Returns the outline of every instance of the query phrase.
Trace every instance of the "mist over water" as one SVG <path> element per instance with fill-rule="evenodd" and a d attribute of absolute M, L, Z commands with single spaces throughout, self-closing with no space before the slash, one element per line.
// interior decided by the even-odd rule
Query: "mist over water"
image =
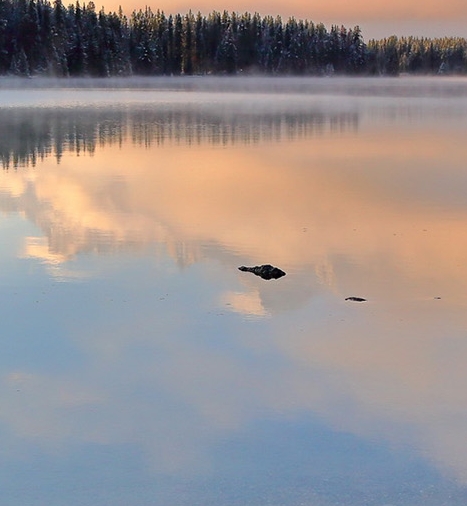
<path fill-rule="evenodd" d="M 241 78 L 199 77 L 161 78 L 60 79 L 30 79 L 4 78 L 0 80 L 0 153 L 3 166 L 28 164 L 53 152 L 58 159 L 64 150 L 93 152 L 98 144 L 120 143 L 129 139 L 141 145 L 168 142 L 223 144 L 241 142 L 245 143 L 313 136 L 336 131 L 357 130 L 361 121 L 375 116 L 384 121 L 402 117 L 408 121 L 421 121 L 428 115 L 448 116 L 462 121 L 465 115 L 467 93 L 464 79 L 443 77 L 439 78 L 374 79 L 364 78 Z"/>
<path fill-rule="evenodd" d="M 466 175 L 467 81 L 452 79 L 186 79 L 141 80 L 136 86 L 124 80 L 69 81 L 56 89 L 47 81 L 25 79 L 23 90 L 8 80 L 0 80 L 0 327 L 3 339 L 0 422 L 0 483 L 4 504 L 138 505 L 333 505 L 461 506 L 467 501 L 466 429 L 467 288 Z M 267 281 L 237 268 L 271 263 L 288 273 L 280 279 Z M 352 302 L 348 297 L 366 298 L 365 302 Z"/>
<path fill-rule="evenodd" d="M 50 78 L 36 77 L 32 78 L 0 77 L 0 90 L 49 90 L 56 95 L 56 91 L 77 90 L 125 90 L 138 91 L 145 90 L 162 91 L 219 92 L 277 93 L 340 94 L 347 96 L 359 95 L 368 97 L 372 95 L 411 96 L 419 97 L 425 95 L 433 98 L 438 95 L 447 96 L 465 96 L 467 92 L 465 86 L 465 77 L 446 76 L 426 77 L 409 76 L 397 78 L 393 77 L 341 77 L 337 76 L 327 77 L 291 77 L 275 76 L 271 77 L 251 76 L 214 76 L 142 77 L 78 78 Z M 22 94 L 22 102 L 36 102 L 36 96 Z M 2 103 L 7 95 L 2 92 Z M 92 96 L 86 99 L 92 102 Z"/>

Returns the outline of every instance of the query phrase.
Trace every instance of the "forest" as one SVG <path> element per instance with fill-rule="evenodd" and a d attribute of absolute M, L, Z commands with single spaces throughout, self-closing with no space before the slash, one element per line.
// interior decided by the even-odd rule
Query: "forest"
<path fill-rule="evenodd" d="M 60 77 L 77 76 L 90 76 L 97 77 L 143 75 L 265 74 L 274 75 L 325 75 L 336 74 L 397 76 L 402 73 L 427 74 L 467 74 L 467 39 L 457 37 L 434 38 L 393 37 L 365 42 L 360 27 L 332 26 L 328 29 L 321 23 L 291 18 L 284 22 L 280 17 L 262 16 L 256 13 L 212 12 L 206 16 L 199 13 L 167 15 L 158 10 L 154 12 L 149 7 L 135 11 L 128 17 L 122 11 L 105 13 L 104 9 L 97 11 L 94 2 L 65 5 L 60 0 L 0 0 L 0 75 L 34 76 L 39 75 Z"/>

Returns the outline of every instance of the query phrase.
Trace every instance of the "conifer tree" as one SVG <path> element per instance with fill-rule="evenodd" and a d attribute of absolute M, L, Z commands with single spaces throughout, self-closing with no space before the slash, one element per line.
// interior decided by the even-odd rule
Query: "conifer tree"
<path fill-rule="evenodd" d="M 127 19 L 120 8 L 118 13 L 97 12 L 93 2 L 71 4 L 66 8 L 60 0 L 0 0 L 0 74 L 69 76 L 160 75 L 253 72 L 294 75 L 321 75 L 335 72 L 346 74 L 397 75 L 402 72 L 467 74 L 467 42 L 465 38 L 447 37 L 434 39 L 411 37 L 392 37 L 365 43 L 359 26 L 351 28 L 332 26 L 328 32 L 324 24 L 291 18 L 285 23 L 281 18 L 248 13 L 212 12 L 206 16 L 191 13 L 166 16 L 162 11 L 152 12 L 149 7 L 134 12 Z"/>

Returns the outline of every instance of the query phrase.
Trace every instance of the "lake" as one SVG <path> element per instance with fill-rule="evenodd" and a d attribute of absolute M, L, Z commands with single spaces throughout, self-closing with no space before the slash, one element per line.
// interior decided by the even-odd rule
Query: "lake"
<path fill-rule="evenodd" d="M 0 328 L 1 332 L 0 479 L 3 506 L 195 506 L 458 506 L 467 504 L 467 80 L 455 78 L 189 78 L 125 80 L 0 80 Z M 287 273 L 279 279 L 265 280 L 237 267 L 273 264 Z"/>

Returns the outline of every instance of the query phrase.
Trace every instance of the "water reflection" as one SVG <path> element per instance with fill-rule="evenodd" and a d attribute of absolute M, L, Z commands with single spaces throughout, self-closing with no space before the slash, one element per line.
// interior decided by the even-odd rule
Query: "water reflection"
<path fill-rule="evenodd" d="M 129 140 L 139 146 L 160 145 L 164 143 L 199 144 L 210 143 L 214 145 L 245 144 L 286 139 L 306 138 L 315 135 L 321 135 L 330 130 L 337 131 L 355 130 L 358 125 L 358 115 L 351 112 L 324 113 L 318 110 L 271 113 L 260 109 L 256 111 L 244 106 L 239 108 L 209 110 L 184 104 L 167 110 L 163 107 L 151 108 L 84 109 L 69 108 L 35 109 L 25 108 L 0 109 L 0 158 L 4 168 L 27 166 L 36 166 L 37 162 L 52 154 L 60 161 L 64 151 L 71 151 L 77 153 L 94 153 L 97 147 L 124 143 Z"/>
<path fill-rule="evenodd" d="M 38 454 L 26 461 L 64 462 L 70 477 L 91 454 L 98 477 L 105 476 L 97 463 L 110 467 L 109 487 L 128 498 L 140 482 L 136 503 L 193 504 L 262 504 L 274 500 L 283 504 L 431 504 L 465 504 L 467 478 L 465 388 L 467 272 L 465 116 L 448 117 L 420 104 L 409 122 L 405 113 L 379 115 L 376 110 L 309 112 L 273 116 L 225 110 L 214 116 L 196 112 L 140 110 L 35 111 L 31 136 L 20 155 L 5 136 L 3 152 L 23 163 L 36 153 L 36 166 L 3 171 L 0 177 L 0 231 L 9 249 L 2 253 L 2 327 L 12 352 L 4 357 L 1 383 L 4 460 L 18 462 L 17 453 Z M 238 265 L 278 264 L 288 275 L 273 283 L 240 273 Z M 24 122 L 23 112 L 6 111 L 13 140 Z M 82 467 L 76 480 L 98 488 L 98 482 Z M 402 107 L 398 99 L 383 104 L 386 112 Z M 223 129 L 230 132 L 226 144 L 212 133 Z M 348 296 L 366 297 L 365 305 L 346 302 Z M 331 129 L 333 118 L 342 118 L 342 129 Z M 60 153 L 60 164 L 47 154 Z M 34 481 L 45 498 L 52 496 Z"/>

